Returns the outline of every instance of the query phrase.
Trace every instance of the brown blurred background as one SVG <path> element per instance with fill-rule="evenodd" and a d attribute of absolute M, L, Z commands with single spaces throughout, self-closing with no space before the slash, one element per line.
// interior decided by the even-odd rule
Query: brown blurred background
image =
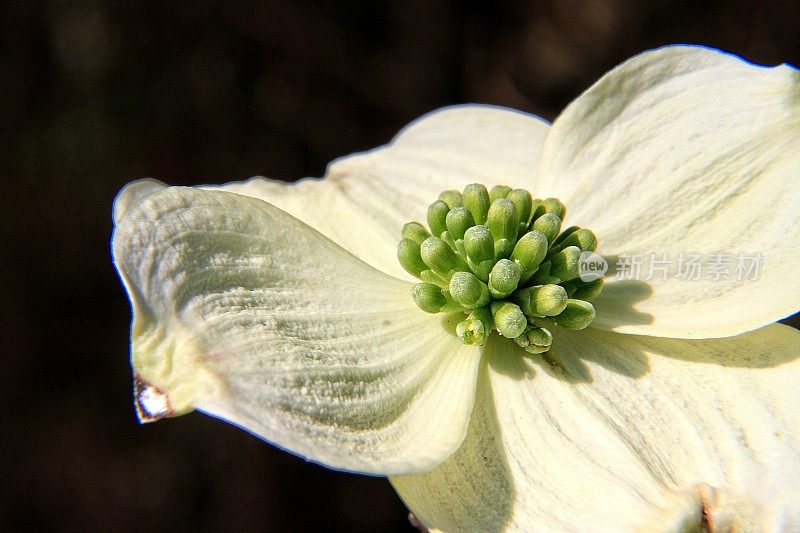
<path fill-rule="evenodd" d="M 403 505 L 385 480 L 341 474 L 308 464 L 223 423 L 195 414 L 140 427 L 133 414 L 127 353 L 129 309 L 109 259 L 110 209 L 115 192 L 129 180 L 150 175 L 171 184 L 225 182 L 260 174 L 288 180 L 321 175 L 331 158 L 383 144 L 408 121 L 439 106 L 467 101 L 500 104 L 554 118 L 561 108 L 617 62 L 646 49 L 675 42 L 699 43 L 727 49 L 760 64 L 800 63 L 800 4 L 794 0 L 697 2 L 689 0 L 492 2 L 218 2 L 202 0 L 164 2 L 32 1 L 6 2 L 0 16 L 0 169 L 2 326 L 0 376 L 0 529 L 115 530 L 410 531 Z"/>

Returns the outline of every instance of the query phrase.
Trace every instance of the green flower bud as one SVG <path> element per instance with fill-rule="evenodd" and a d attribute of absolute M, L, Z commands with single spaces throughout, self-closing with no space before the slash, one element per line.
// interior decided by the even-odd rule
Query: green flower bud
<path fill-rule="evenodd" d="M 587 283 L 581 283 L 577 286 L 575 292 L 569 297 L 581 300 L 591 300 L 597 297 L 602 292 L 604 284 L 603 278 L 600 278 Z"/>
<path fill-rule="evenodd" d="M 420 245 L 416 242 L 408 238 L 404 238 L 399 243 L 397 249 L 397 257 L 402 267 L 412 275 L 419 278 L 422 271 L 427 270 L 428 266 L 424 263 L 420 254 Z"/>
<path fill-rule="evenodd" d="M 504 301 L 492 303 L 491 308 L 493 320 L 498 333 L 504 337 L 513 339 L 521 335 L 524 331 L 527 325 L 527 320 L 520 307 L 510 302 Z"/>
<path fill-rule="evenodd" d="M 521 289 L 515 293 L 512 298 L 520 307 L 525 315 L 531 318 L 538 318 L 557 315 L 563 311 L 567 305 L 568 297 L 565 289 L 558 285 L 552 284 L 548 284 Z"/>
<path fill-rule="evenodd" d="M 514 292 L 517 288 L 520 279 L 521 271 L 520 267 L 515 263 L 507 259 L 501 259 L 495 264 L 490 273 L 488 284 L 489 290 L 493 298 L 505 298 Z"/>
<path fill-rule="evenodd" d="M 470 211 L 466 207 L 460 206 L 451 209 L 447 214 L 446 221 L 447 230 L 450 237 L 454 240 L 463 239 L 466 231 L 475 225 L 473 217 Z"/>
<path fill-rule="evenodd" d="M 487 227 L 494 237 L 495 253 L 495 259 L 508 258 L 513 250 L 516 241 L 519 221 L 515 206 L 511 201 L 502 198 L 493 202 L 490 207 L 487 217 Z"/>
<path fill-rule="evenodd" d="M 478 279 L 474 274 L 467 272 L 455 272 L 450 279 L 449 290 L 451 297 L 457 302 L 467 309 L 474 309 L 488 304 L 491 299 L 490 293 L 487 285 Z"/>
<path fill-rule="evenodd" d="M 551 243 L 551 248 L 555 249 L 556 248 L 560 248 L 562 243 L 573 233 L 581 229 L 579 226 L 571 226 L 566 229 L 560 233 L 556 239 Z"/>
<path fill-rule="evenodd" d="M 548 198 L 542 201 L 541 205 L 544 209 L 546 213 L 551 213 L 556 215 L 562 220 L 564 220 L 566 212 L 566 208 L 562 202 L 555 198 Z"/>
<path fill-rule="evenodd" d="M 542 200 L 534 200 L 534 205 L 532 205 L 533 213 L 531 220 L 531 224 L 537 220 L 546 213 L 545 207 L 541 204 Z"/>
<path fill-rule="evenodd" d="M 469 268 L 460 257 L 458 257 L 451 247 L 446 242 L 439 238 L 435 237 L 430 237 L 424 241 L 420 247 L 420 255 L 425 264 L 435 273 L 449 280 L 449 278 L 453 271 L 460 270 L 465 270 Z"/>
<path fill-rule="evenodd" d="M 485 186 L 478 184 L 469 184 L 464 188 L 463 197 L 463 204 L 471 213 L 476 224 L 485 224 L 488 211 L 491 203 L 488 191 Z"/>
<path fill-rule="evenodd" d="M 474 310 L 467 318 L 456 326 L 456 335 L 466 344 L 471 345 L 482 346 L 485 342 L 493 328 L 493 320 L 488 305 Z"/>
<path fill-rule="evenodd" d="M 534 326 L 527 326 L 522 335 L 514 339 L 519 346 L 529 353 L 536 354 L 544 353 L 550 349 L 553 339 L 552 334 L 545 328 Z"/>
<path fill-rule="evenodd" d="M 447 304 L 447 300 L 440 287 L 429 283 L 418 283 L 413 286 L 411 292 L 413 300 L 420 309 L 428 313 L 438 313 Z"/>
<path fill-rule="evenodd" d="M 496 185 L 490 192 L 480 184 L 469 184 L 462 193 L 452 190 L 444 191 L 428 209 L 427 220 L 430 231 L 420 223 L 412 222 L 404 225 L 397 251 L 398 259 L 404 269 L 422 281 L 412 287 L 412 297 L 419 307 L 429 313 L 461 312 L 470 314 L 456 326 L 456 333 L 464 344 L 482 346 L 495 328 L 501 336 L 512 339 L 526 352 L 538 354 L 550 350 L 554 336 L 541 325 L 548 323 L 581 330 L 595 317 L 594 307 L 586 301 L 600 294 L 604 280 L 585 282 L 579 278 L 578 262 L 582 252 L 595 250 L 598 241 L 591 231 L 573 227 L 559 233 L 565 212 L 565 206 L 555 198 L 536 200 L 525 190 Z"/>
<path fill-rule="evenodd" d="M 532 229 L 540 232 L 545 235 L 548 243 L 552 244 L 558 235 L 562 221 L 557 215 L 550 213 L 545 213 L 533 222 Z"/>
<path fill-rule="evenodd" d="M 513 188 L 503 185 L 495 185 L 489 192 L 490 203 L 494 203 L 498 199 L 505 198 L 512 189 Z"/>
<path fill-rule="evenodd" d="M 522 236 L 516 244 L 510 258 L 520 267 L 521 273 L 520 281 L 524 283 L 534 274 L 539 266 L 546 256 L 548 248 L 547 239 L 543 233 L 534 230 L 529 232 Z"/>
<path fill-rule="evenodd" d="M 532 196 L 528 191 L 521 189 L 514 189 L 507 194 L 506 199 L 510 200 L 514 204 L 516 208 L 520 226 L 523 230 L 527 230 L 528 222 L 530 219 L 532 203 Z"/>
<path fill-rule="evenodd" d="M 597 241 L 595 235 L 590 230 L 581 228 L 575 231 L 566 237 L 560 245 L 562 248 L 570 246 L 576 246 L 584 251 L 594 251 L 597 247 Z"/>
<path fill-rule="evenodd" d="M 429 206 L 427 214 L 427 221 L 432 233 L 436 237 L 440 237 L 443 232 L 447 230 L 446 223 L 446 217 L 450 209 L 444 201 L 438 200 Z"/>
<path fill-rule="evenodd" d="M 459 191 L 453 190 L 446 190 L 439 194 L 438 200 L 444 201 L 451 210 L 455 208 L 463 205 L 462 195 Z"/>
<path fill-rule="evenodd" d="M 559 282 L 569 281 L 578 277 L 579 273 L 579 258 L 582 250 L 576 246 L 569 246 L 559 252 L 552 257 L 549 275 L 560 280 Z"/>
<path fill-rule="evenodd" d="M 420 244 L 426 239 L 431 236 L 427 230 L 422 224 L 415 222 L 409 222 L 403 226 L 402 233 L 402 237 L 413 241 Z"/>
<path fill-rule="evenodd" d="M 465 232 L 464 241 L 466 252 L 471 259 L 476 262 L 480 262 L 488 260 L 493 260 L 494 256 L 494 239 L 490 231 L 485 226 L 479 225 L 470 228 Z"/>
<path fill-rule="evenodd" d="M 494 263 L 494 243 L 493 236 L 485 226 L 479 225 L 470 228 L 465 232 L 464 239 L 464 246 L 468 259 L 470 269 L 484 282 L 488 281 L 489 274 Z"/>
<path fill-rule="evenodd" d="M 590 303 L 582 300 L 574 299 L 569 299 L 565 308 L 561 313 L 556 316 L 549 319 L 558 326 L 573 330 L 581 330 L 587 327 L 597 315 L 594 306 Z"/>

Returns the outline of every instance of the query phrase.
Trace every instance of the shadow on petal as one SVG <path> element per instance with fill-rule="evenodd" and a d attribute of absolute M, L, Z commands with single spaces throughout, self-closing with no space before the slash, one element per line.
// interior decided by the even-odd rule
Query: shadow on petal
<path fill-rule="evenodd" d="M 554 336 L 553 348 L 542 359 L 554 369 L 551 375 L 572 383 L 589 383 L 593 381 L 590 366 L 597 365 L 621 376 L 634 379 L 642 377 L 651 370 L 647 354 L 637 344 L 627 343 L 617 343 L 608 337 L 608 332 L 588 328 L 581 331 L 557 330 L 553 332 Z"/>
<path fill-rule="evenodd" d="M 791 363 L 800 357 L 800 336 L 794 328 L 779 324 L 773 324 L 738 336 L 718 339 L 674 339 L 621 334 L 588 328 L 581 331 L 568 331 L 555 328 L 553 348 L 547 353 L 536 356 L 527 354 L 506 339 L 497 340 L 506 344 L 503 349 L 507 354 L 517 349 L 519 356 L 516 362 L 490 362 L 491 367 L 499 373 L 517 380 L 532 379 L 535 374 L 526 361 L 532 362 L 549 376 L 571 383 L 593 383 L 592 367 L 601 367 L 620 376 L 635 379 L 641 378 L 651 371 L 651 357 L 656 356 L 704 365 L 713 365 L 732 368 L 767 369 L 777 368 Z"/>
<path fill-rule="evenodd" d="M 551 331 L 554 337 L 552 349 L 543 354 L 531 354 L 526 352 L 511 340 L 493 334 L 485 348 L 486 353 L 503 355 L 491 355 L 487 364 L 497 373 L 518 381 L 535 379 L 537 369 L 544 372 L 549 376 L 570 383 L 589 383 L 593 381 L 589 364 L 600 365 L 610 371 L 629 378 L 638 378 L 650 371 L 647 356 L 642 349 L 631 349 L 632 343 L 626 343 L 624 350 L 620 348 L 614 343 L 596 342 L 597 337 L 606 339 L 609 333 L 589 328 L 581 331 L 568 331 L 554 326 Z"/>
<path fill-rule="evenodd" d="M 627 325 L 641 325 L 652 324 L 654 320 L 654 315 L 636 310 L 636 304 L 649 298 L 654 293 L 651 285 L 643 281 L 634 279 L 619 279 L 617 267 L 619 260 L 619 256 L 604 256 L 610 267 L 605 276 L 605 284 L 602 293 L 592 302 L 597 311 L 597 317 L 594 324 L 599 325 L 606 329 Z"/>
<path fill-rule="evenodd" d="M 480 367 L 476 399 L 465 440 L 457 451 L 434 470 L 421 474 L 389 477 L 391 482 L 403 500 L 419 520 L 429 528 L 450 531 L 467 529 L 477 531 L 503 531 L 512 519 L 513 506 L 517 498 L 515 485 L 502 439 L 489 372 L 487 366 L 495 370 L 501 368 L 512 374 L 519 372 L 525 374 L 522 368 L 526 363 L 515 357 L 507 357 L 505 350 L 490 350 Z"/>
<path fill-rule="evenodd" d="M 533 379 L 536 373 L 530 362 L 530 355 L 514 343 L 513 340 L 504 338 L 494 333 L 488 341 L 484 349 L 484 356 L 492 370 L 500 374 L 515 380 L 524 380 Z"/>
<path fill-rule="evenodd" d="M 647 337 L 636 337 L 637 345 L 653 353 L 680 360 L 701 364 L 711 364 L 735 368 L 767 369 L 782 366 L 800 358 L 800 334 L 793 328 L 780 324 L 772 324 L 759 329 L 732 337 L 713 339 L 698 339 L 694 340 Z"/>

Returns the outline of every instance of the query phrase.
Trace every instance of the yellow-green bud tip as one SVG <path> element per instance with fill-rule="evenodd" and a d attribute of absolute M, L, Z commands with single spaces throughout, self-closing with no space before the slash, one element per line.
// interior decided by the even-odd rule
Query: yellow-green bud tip
<path fill-rule="evenodd" d="M 526 318 L 520 308 L 513 303 L 500 301 L 492 303 L 491 308 L 493 320 L 498 333 L 504 337 L 513 339 L 521 335 L 524 331 L 528 323 Z"/>
<path fill-rule="evenodd" d="M 473 274 L 469 272 L 455 272 L 451 278 L 449 286 L 449 291 L 453 299 L 468 309 L 474 309 L 488 304 L 491 300 L 491 296 L 487 285 L 481 281 Z"/>
<path fill-rule="evenodd" d="M 549 330 L 536 326 L 528 326 L 521 335 L 514 339 L 519 346 L 529 353 L 538 354 L 543 353 L 549 350 L 552 344 L 553 338 Z"/>
<path fill-rule="evenodd" d="M 472 345 L 482 346 L 491 333 L 493 326 L 493 322 L 490 310 L 486 306 L 473 311 L 467 318 L 456 326 L 456 334 L 465 344 Z"/>

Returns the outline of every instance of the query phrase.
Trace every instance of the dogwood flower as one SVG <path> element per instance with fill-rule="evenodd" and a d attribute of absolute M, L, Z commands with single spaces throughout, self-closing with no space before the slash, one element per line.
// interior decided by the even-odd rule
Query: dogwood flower
<path fill-rule="evenodd" d="M 774 322 L 800 309 L 800 186 L 800 74 L 793 67 L 762 68 L 709 48 L 677 46 L 644 53 L 614 69 L 567 107 L 552 125 L 531 115 L 487 106 L 458 106 L 431 113 L 408 126 L 387 146 L 332 162 L 324 179 L 285 184 L 264 179 L 198 188 L 167 187 L 151 180 L 132 183 L 119 194 L 114 207 L 113 259 L 133 304 L 132 357 L 140 417 L 145 421 L 196 409 L 228 421 L 305 458 L 336 469 L 387 476 L 410 509 L 428 528 L 449 531 L 491 530 L 598 531 L 799 530 L 800 519 L 800 332 Z M 758 275 L 683 279 L 671 274 L 636 281 L 607 278 L 603 292 L 592 301 L 597 315 L 585 330 L 551 327 L 552 343 L 544 353 L 529 353 L 513 340 L 493 332 L 479 343 L 463 343 L 465 312 L 431 314 L 420 311 L 410 294 L 414 280 L 395 258 L 404 223 L 426 220 L 428 207 L 445 190 L 462 190 L 473 182 L 530 190 L 539 198 L 557 198 L 567 207 L 565 224 L 591 228 L 606 259 L 651 254 L 674 259 L 685 254 L 759 254 Z"/>

